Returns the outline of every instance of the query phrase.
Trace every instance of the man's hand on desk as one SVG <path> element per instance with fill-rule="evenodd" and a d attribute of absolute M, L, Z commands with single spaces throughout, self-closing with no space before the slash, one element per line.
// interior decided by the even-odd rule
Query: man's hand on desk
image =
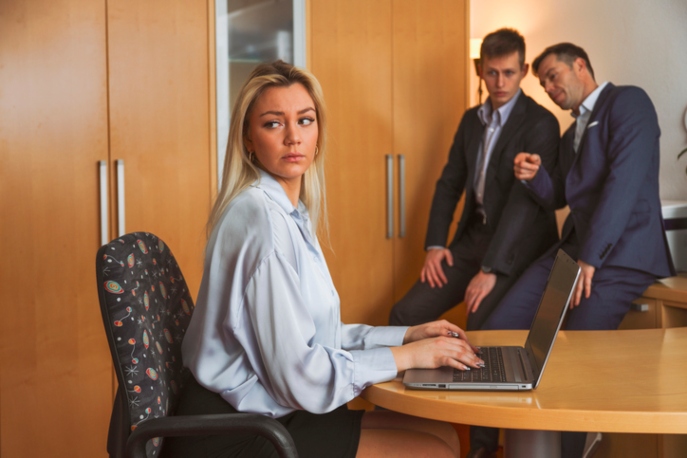
<path fill-rule="evenodd" d="M 430 248 L 427 252 L 425 262 L 421 272 L 421 281 L 429 283 L 430 287 L 441 287 L 448 282 L 442 267 L 442 262 L 444 258 L 449 266 L 453 266 L 453 258 L 450 250 L 443 248 Z"/>
<path fill-rule="evenodd" d="M 467 314 L 476 312 L 481 302 L 493 289 L 495 285 L 497 277 L 495 273 L 488 273 L 481 271 L 473 277 L 468 286 L 465 293 L 466 311 Z"/>
<path fill-rule="evenodd" d="M 595 271 L 595 267 L 580 260 L 576 261 L 581 268 L 580 276 L 573 295 L 570 305 L 571 309 L 579 305 L 583 294 L 585 298 L 589 298 L 591 293 L 592 281 Z"/>
<path fill-rule="evenodd" d="M 399 372 L 412 368 L 436 368 L 444 366 L 448 366 L 467 371 L 471 367 L 481 367 L 484 363 L 477 355 L 479 350 L 469 343 L 463 330 L 446 320 L 440 320 L 408 328 L 404 340 L 404 345 L 397 347 L 391 347 L 392 352 Z"/>

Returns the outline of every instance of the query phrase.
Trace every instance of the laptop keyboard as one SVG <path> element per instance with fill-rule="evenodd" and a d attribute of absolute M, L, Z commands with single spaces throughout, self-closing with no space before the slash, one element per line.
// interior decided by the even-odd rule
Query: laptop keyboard
<path fill-rule="evenodd" d="M 497 347 L 482 347 L 482 353 L 480 356 L 485 363 L 485 367 L 481 369 L 472 368 L 468 371 L 454 370 L 453 377 L 454 382 L 466 381 L 467 382 L 506 382 L 505 372 L 501 348 Z"/>

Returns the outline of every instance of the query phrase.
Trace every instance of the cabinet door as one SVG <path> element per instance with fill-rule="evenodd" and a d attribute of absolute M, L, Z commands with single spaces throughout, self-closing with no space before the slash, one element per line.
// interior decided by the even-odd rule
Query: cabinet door
<path fill-rule="evenodd" d="M 108 48 L 110 115 L 110 156 L 113 166 L 116 160 L 124 160 L 124 202 L 115 202 L 124 205 L 125 232 L 144 231 L 155 233 L 171 247 L 181 266 L 194 298 L 200 283 L 204 248 L 206 240 L 205 226 L 210 206 L 210 134 L 208 22 L 208 2 L 169 1 L 109 0 L 108 5 Z"/>
<path fill-rule="evenodd" d="M 0 268 L 0 302 L 4 319 L 0 321 L 0 455 L 4 457 L 45 456 L 93 457 L 106 455 L 107 428 L 112 404 L 112 368 L 97 300 L 94 270 L 95 253 L 101 243 L 98 162 L 106 160 L 113 180 L 114 159 L 124 159 L 127 229 L 151 231 L 164 238 L 176 253 L 194 295 L 201 275 L 205 223 L 210 202 L 210 146 L 208 76 L 208 2 L 161 1 L 145 2 L 66 0 L 37 0 L 29 2 L 0 2 L 0 215 L 0 244 L 6 260 Z M 114 205 L 110 207 L 109 237 L 116 237 Z M 112 192 L 106 199 L 111 204 L 119 203 Z M 110 192 L 118 189 L 110 180 Z"/>
<path fill-rule="evenodd" d="M 446 162 L 456 129 L 467 105 L 468 84 L 467 27 L 467 6 L 465 1 L 447 0 L 429 4 L 412 0 L 394 0 L 393 5 L 393 122 L 394 129 L 393 152 L 405 160 L 405 175 L 404 180 L 405 209 L 405 221 L 398 221 L 397 236 L 394 240 L 394 301 L 399 300 L 418 279 L 425 257 L 424 245 L 430 208 L 436 183 Z M 405 224 L 405 235 L 400 229 Z"/>
<path fill-rule="evenodd" d="M 312 0 L 310 4 L 309 36 L 310 52 L 309 66 L 322 85 L 328 110 L 327 185 L 330 237 L 330 249 L 324 237 L 320 238 L 335 285 L 341 297 L 342 321 L 347 322 L 362 322 L 372 324 L 387 324 L 392 295 L 392 239 L 387 239 L 387 184 L 385 156 L 392 153 L 392 74 L 391 1 L 345 0 Z"/>
<path fill-rule="evenodd" d="M 108 159 L 107 111 L 106 10 L 105 0 L 33 0 L 0 2 L 0 216 L 0 249 L 4 261 L 0 265 L 0 453 L 3 458 L 16 458 L 32 456 L 85 457 L 105 456 L 107 428 L 112 401 L 111 364 L 97 300 L 94 270 L 95 252 L 100 245 L 98 161 Z"/>

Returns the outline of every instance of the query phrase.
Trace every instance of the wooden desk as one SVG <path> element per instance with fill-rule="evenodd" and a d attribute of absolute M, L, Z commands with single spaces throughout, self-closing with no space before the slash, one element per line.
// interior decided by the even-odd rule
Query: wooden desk
<path fill-rule="evenodd" d="M 361 396 L 370 402 L 388 409 L 418 416 L 451 422 L 513 429 L 513 435 L 525 430 L 676 434 L 687 434 L 687 328 L 616 331 L 561 331 L 539 387 L 532 392 L 463 392 L 406 390 L 399 379 L 369 387 Z M 478 345 L 523 345 L 527 331 L 481 331 L 468 333 L 471 342 Z M 517 456 L 509 451 L 511 438 L 515 441 L 517 436 L 506 434 L 506 456 Z M 614 351 L 623 356 L 610 356 Z M 679 454 L 684 457 L 684 449 Z"/>

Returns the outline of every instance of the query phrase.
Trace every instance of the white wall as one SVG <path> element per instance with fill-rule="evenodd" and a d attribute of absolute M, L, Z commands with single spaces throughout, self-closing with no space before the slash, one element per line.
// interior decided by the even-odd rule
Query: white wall
<path fill-rule="evenodd" d="M 595 72 L 597 82 L 610 81 L 617 85 L 631 84 L 639 86 L 646 90 L 656 107 L 662 132 L 661 147 L 660 193 L 662 199 L 687 200 L 687 153 L 678 162 L 677 154 L 687 146 L 687 128 L 684 124 L 687 113 L 687 0 L 472 0 L 471 5 L 471 37 L 482 37 L 492 31 L 504 26 L 517 28 L 525 37 L 527 48 L 527 62 L 531 62 L 546 46 L 564 41 L 572 42 L 586 49 Z M 537 81 L 530 73 L 523 82 L 523 90 L 557 116 L 564 130 L 571 124 L 572 118 L 551 102 Z M 472 81 L 473 95 L 477 89 L 477 77 Z"/>

